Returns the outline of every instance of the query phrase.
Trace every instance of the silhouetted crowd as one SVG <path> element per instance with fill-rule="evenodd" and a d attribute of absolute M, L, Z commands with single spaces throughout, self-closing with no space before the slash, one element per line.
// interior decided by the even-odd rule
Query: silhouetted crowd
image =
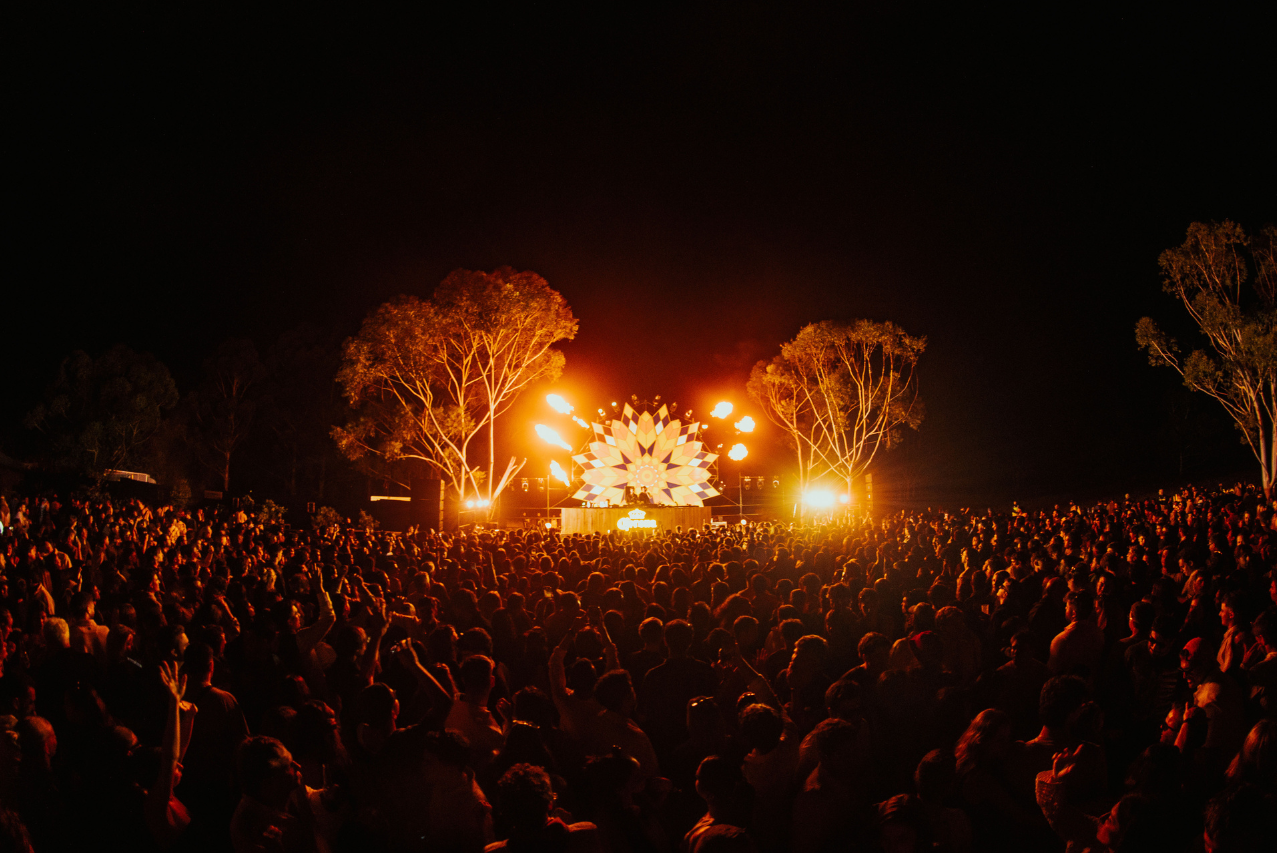
<path fill-rule="evenodd" d="M 182 510 L 92 495 L 10 495 L 0 502 L 0 849 L 314 851 L 590 851 L 594 853 L 822 853 L 826 851 L 1272 851 L 1277 837 L 1277 578 L 1277 518 L 1264 495 L 1242 488 L 1032 513 L 911 512 L 871 519 L 720 526 L 671 533 L 562 536 L 555 531 L 470 528 L 456 533 L 297 529 L 228 507 Z"/>

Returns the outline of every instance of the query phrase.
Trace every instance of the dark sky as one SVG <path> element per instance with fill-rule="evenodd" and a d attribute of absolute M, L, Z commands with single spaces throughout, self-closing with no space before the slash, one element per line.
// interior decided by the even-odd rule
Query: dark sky
<path fill-rule="evenodd" d="M 427 295 L 450 269 L 507 266 L 538 271 L 568 299 L 581 323 L 562 386 L 586 408 L 631 394 L 672 398 L 703 413 L 720 396 L 742 401 L 749 366 L 815 319 L 888 318 L 930 341 L 920 370 L 928 417 L 879 477 L 914 484 L 919 500 L 1006 500 L 1149 486 L 1168 469 L 1156 437 L 1177 384 L 1135 351 L 1132 326 L 1141 314 L 1178 317 L 1158 285 L 1157 253 L 1180 242 L 1190 221 L 1232 218 L 1251 228 L 1277 220 L 1277 72 L 1270 19 L 1209 9 L 1128 13 L 934 11 L 912 3 L 899 10 L 813 12 L 726 1 L 652 10 L 645 4 L 526 4 L 517 12 L 472 3 L 407 19 L 369 13 L 268 13 L 103 11 L 64 17 L 39 9 L 8 27 L 8 257 L 0 357 L 8 367 L 0 435 L 10 435 L 70 349 L 101 350 L 118 340 L 155 353 L 185 382 L 219 339 L 250 336 L 262 347 L 303 320 L 350 335 L 370 308 L 403 291 Z M 1213 475 L 1247 463 L 1225 428 L 1203 471 Z M 761 434 L 755 458 L 762 474 L 785 464 Z"/>

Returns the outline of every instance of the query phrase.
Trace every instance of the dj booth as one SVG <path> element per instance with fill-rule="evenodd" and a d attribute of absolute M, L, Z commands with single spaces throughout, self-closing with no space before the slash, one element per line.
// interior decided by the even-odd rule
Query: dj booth
<path fill-rule="evenodd" d="M 679 526 L 685 531 L 692 528 L 701 528 L 711 523 L 712 513 L 711 507 L 697 506 L 656 506 L 628 507 L 577 507 L 561 509 L 561 533 L 566 534 L 604 533 L 613 531 L 654 532 L 672 531 Z"/>

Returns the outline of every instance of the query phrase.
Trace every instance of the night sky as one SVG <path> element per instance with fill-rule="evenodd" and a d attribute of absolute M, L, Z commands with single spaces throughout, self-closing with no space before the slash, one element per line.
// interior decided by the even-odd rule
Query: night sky
<path fill-rule="evenodd" d="M 517 12 L 469 3 L 414 19 L 321 13 L 99 11 L 65 16 L 34 9 L 8 27 L 7 191 L 10 225 L 0 358 L 6 366 L 0 442 L 22 446 L 20 421 L 71 349 L 99 352 L 117 341 L 157 354 L 183 386 L 220 339 L 249 336 L 262 348 L 302 321 L 352 335 L 369 309 L 404 291 L 426 296 L 452 268 L 536 270 L 567 298 L 581 324 L 559 389 L 585 409 L 630 396 L 662 395 L 704 415 L 720 397 L 744 403 L 747 371 L 806 323 L 822 319 L 887 318 L 930 340 L 920 370 L 927 421 L 879 470 L 882 485 L 909 483 L 916 502 L 1044 501 L 1170 486 L 1178 474 L 1162 440 L 1169 407 L 1183 404 L 1173 374 L 1151 368 L 1134 346 L 1134 321 L 1150 313 L 1175 328 L 1182 315 L 1159 288 L 1157 253 L 1181 242 L 1190 221 L 1231 218 L 1252 229 L 1277 220 L 1277 62 L 1270 20 L 1202 7 L 1193 12 L 940 12 L 910 3 L 904 11 L 794 11 L 771 4 L 717 3 L 655 10 L 644 4 L 526 4 Z M 1249 472 L 1248 454 L 1208 402 L 1198 404 L 1215 437 L 1187 472 L 1199 478 Z M 547 411 L 532 394 L 509 421 L 513 450 L 545 456 L 519 425 Z M 763 432 L 752 449 L 757 474 L 782 472 L 787 459 Z"/>

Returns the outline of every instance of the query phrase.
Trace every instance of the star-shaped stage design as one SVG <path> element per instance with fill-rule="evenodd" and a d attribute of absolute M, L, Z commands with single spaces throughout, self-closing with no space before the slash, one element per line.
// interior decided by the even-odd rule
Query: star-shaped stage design
<path fill-rule="evenodd" d="M 696 439 L 699 423 L 683 424 L 670 416 L 665 405 L 654 414 L 648 412 L 638 413 L 627 403 L 620 419 L 613 419 L 608 425 L 591 424 L 597 440 L 591 442 L 589 451 L 572 458 L 585 469 L 582 475 L 584 485 L 572 498 L 597 503 L 619 504 L 624 501 L 626 487 L 631 486 L 637 492 L 646 492 L 656 505 L 703 506 L 703 501 L 720 493 L 708 483 L 708 469 L 718 454 L 708 453 Z"/>

